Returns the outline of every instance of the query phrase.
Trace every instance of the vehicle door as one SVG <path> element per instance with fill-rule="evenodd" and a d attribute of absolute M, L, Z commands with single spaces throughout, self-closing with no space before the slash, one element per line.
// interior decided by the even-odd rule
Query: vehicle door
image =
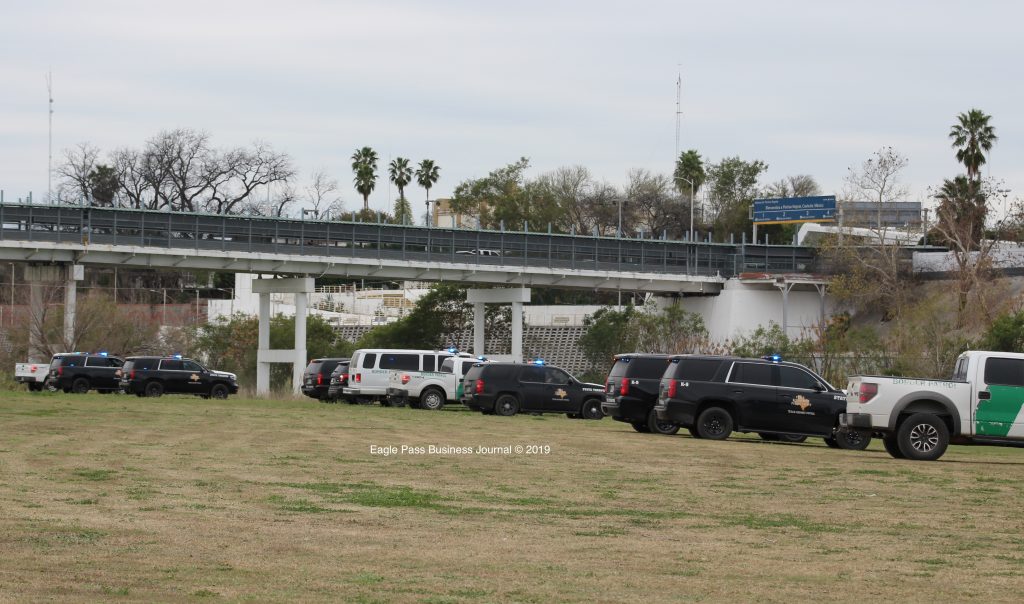
<path fill-rule="evenodd" d="M 519 375 L 520 397 L 522 410 L 543 410 L 547 408 L 549 402 L 554 395 L 554 386 L 546 383 L 546 368 L 542 366 L 530 365 L 522 367 Z"/>
<path fill-rule="evenodd" d="M 737 361 L 733 364 L 727 380 L 725 394 L 734 404 L 737 413 L 736 424 L 741 427 L 751 429 L 772 429 L 776 427 L 771 420 L 775 417 L 776 397 L 774 374 L 775 365 L 767 363 Z"/>
<path fill-rule="evenodd" d="M 777 418 L 773 418 L 784 431 L 831 435 L 839 414 L 846 411 L 846 397 L 840 393 L 830 392 L 817 377 L 802 368 L 790 366 L 778 366 L 779 386 L 777 392 L 777 402 L 775 407 Z"/>
<path fill-rule="evenodd" d="M 573 384 L 570 376 L 563 370 L 552 367 L 545 367 L 545 380 L 546 390 L 549 397 L 546 402 L 547 408 L 554 411 L 577 412 L 581 409 L 583 392 L 577 384 Z"/>
<path fill-rule="evenodd" d="M 188 384 L 188 378 L 183 369 L 183 364 L 181 360 L 173 359 L 162 359 L 159 364 L 159 375 L 163 382 L 165 392 L 170 393 L 180 393 L 189 392 L 196 389 Z"/>
<path fill-rule="evenodd" d="M 110 361 L 114 360 L 105 356 L 91 356 L 86 359 L 85 366 L 87 369 L 92 387 L 98 389 L 111 389 L 115 387 L 115 372 L 118 368 Z"/>
<path fill-rule="evenodd" d="M 212 386 L 209 374 L 199 363 L 189 360 L 183 360 L 182 366 L 183 383 L 187 384 L 188 392 L 207 392 Z"/>
<path fill-rule="evenodd" d="M 1021 411 L 1024 406 L 1024 359 L 997 357 L 989 357 L 984 360 L 985 365 L 975 385 L 976 401 L 974 408 L 974 432 L 979 436 L 1008 437 L 1024 437 L 1024 420 L 1021 416 Z"/>

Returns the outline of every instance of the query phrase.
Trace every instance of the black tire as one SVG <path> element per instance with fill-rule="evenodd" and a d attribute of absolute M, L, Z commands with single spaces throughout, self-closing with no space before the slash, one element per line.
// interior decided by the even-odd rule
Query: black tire
<path fill-rule="evenodd" d="M 85 394 L 89 392 L 90 386 L 89 380 L 82 377 L 80 377 L 75 379 L 72 383 L 72 392 L 76 394 Z"/>
<path fill-rule="evenodd" d="M 773 433 L 758 432 L 758 435 L 762 440 L 774 442 L 780 440 L 780 435 Z"/>
<path fill-rule="evenodd" d="M 838 448 L 846 450 L 865 450 L 870 444 L 872 439 L 870 433 L 859 431 L 838 431 L 834 438 Z"/>
<path fill-rule="evenodd" d="M 439 410 L 443 408 L 446 400 L 444 393 L 435 388 L 430 388 L 421 393 L 418 404 L 418 408 L 428 410 Z"/>
<path fill-rule="evenodd" d="M 728 411 L 720 407 L 708 407 L 698 416 L 696 424 L 696 430 L 701 438 L 712 440 L 723 440 L 727 439 L 733 430 L 734 423 L 732 418 Z"/>
<path fill-rule="evenodd" d="M 694 427 L 688 427 L 687 430 L 691 436 L 693 438 L 697 439 L 702 438 L 699 433 L 697 429 Z"/>
<path fill-rule="evenodd" d="M 31 382 L 27 384 L 28 390 L 32 392 L 37 392 L 42 390 L 43 389 L 43 385 L 39 383 L 31 383 Z"/>
<path fill-rule="evenodd" d="M 836 449 L 840 448 L 834 437 L 824 437 L 823 439 L 825 443 L 828 448 Z"/>
<path fill-rule="evenodd" d="M 784 442 L 795 443 L 802 443 L 807 440 L 807 436 L 799 435 L 781 434 L 777 435 L 779 440 Z"/>
<path fill-rule="evenodd" d="M 891 433 L 886 435 L 882 440 L 884 449 L 894 458 L 899 459 L 905 459 L 904 455 L 900 449 L 895 434 Z"/>
<path fill-rule="evenodd" d="M 583 419 L 592 420 L 599 420 L 603 418 L 604 414 L 601 408 L 601 401 L 598 399 L 588 399 L 583 402 L 580 414 Z"/>
<path fill-rule="evenodd" d="M 146 397 L 160 397 L 164 393 L 164 389 L 163 385 L 159 382 L 154 381 L 146 384 L 144 393 Z"/>
<path fill-rule="evenodd" d="M 211 388 L 209 396 L 214 399 L 227 399 L 229 393 L 229 389 L 226 385 L 217 383 L 219 384 L 214 384 Z"/>
<path fill-rule="evenodd" d="M 915 413 L 901 423 L 896 433 L 896 441 L 901 452 L 907 459 L 925 461 L 935 460 L 942 456 L 949 445 L 949 430 L 945 423 L 937 416 L 927 413 Z"/>
<path fill-rule="evenodd" d="M 518 399 L 514 395 L 506 394 L 500 396 L 495 403 L 494 413 L 503 416 L 512 416 L 519 412 L 520 407 Z"/>
<path fill-rule="evenodd" d="M 679 431 L 680 427 L 679 425 L 672 422 L 659 420 L 656 410 L 652 409 L 649 413 L 647 422 L 648 430 L 652 433 L 667 435 L 674 435 Z"/>
<path fill-rule="evenodd" d="M 635 431 L 642 433 L 649 433 L 650 429 L 647 423 L 643 422 L 631 422 L 631 426 L 633 427 Z"/>

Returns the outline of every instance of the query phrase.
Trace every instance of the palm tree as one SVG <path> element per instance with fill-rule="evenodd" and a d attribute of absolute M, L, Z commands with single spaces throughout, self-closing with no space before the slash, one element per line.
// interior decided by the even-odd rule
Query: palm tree
<path fill-rule="evenodd" d="M 431 159 L 423 159 L 420 163 L 415 172 L 417 183 L 426 190 L 426 202 L 428 214 L 427 222 L 429 226 L 429 191 L 432 187 L 439 179 L 439 168 Z"/>
<path fill-rule="evenodd" d="M 682 194 L 691 191 L 690 182 L 693 183 L 693 192 L 696 193 L 704 183 L 706 179 L 706 173 L 701 155 L 695 150 L 691 149 L 680 154 L 677 160 L 674 175 L 676 189 Z"/>
<path fill-rule="evenodd" d="M 405 202 L 404 189 L 412 180 L 412 169 L 409 164 L 409 160 L 401 157 L 397 157 L 389 164 L 389 172 L 390 180 L 395 184 L 399 191 L 401 200 Z"/>
<path fill-rule="evenodd" d="M 949 138 L 953 141 L 952 146 L 957 150 L 955 158 L 966 166 L 968 179 L 972 184 L 977 182 L 979 178 L 980 167 L 986 163 L 985 153 L 991 150 L 994 143 L 998 140 L 993 127 L 988 123 L 991 117 L 978 109 L 972 109 L 966 113 L 959 114 L 957 118 L 959 123 L 954 125 L 949 134 Z"/>
<path fill-rule="evenodd" d="M 371 147 L 364 147 L 356 150 L 352 156 L 352 169 L 355 175 L 354 182 L 357 192 L 363 196 L 364 204 L 364 210 L 368 210 L 368 198 L 374 189 L 377 176 L 377 165 L 378 155 Z"/>

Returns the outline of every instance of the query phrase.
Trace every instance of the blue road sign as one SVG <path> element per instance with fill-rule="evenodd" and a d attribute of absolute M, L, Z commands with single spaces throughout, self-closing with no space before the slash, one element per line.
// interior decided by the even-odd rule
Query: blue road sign
<path fill-rule="evenodd" d="M 834 195 L 809 197 L 757 199 L 753 200 L 753 222 L 761 224 L 808 222 L 820 222 L 835 221 L 836 211 L 836 199 Z"/>

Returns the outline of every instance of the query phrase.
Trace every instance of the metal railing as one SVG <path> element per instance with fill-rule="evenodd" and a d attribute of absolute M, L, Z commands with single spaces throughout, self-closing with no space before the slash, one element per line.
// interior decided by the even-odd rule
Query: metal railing
<path fill-rule="evenodd" d="M 322 221 L 107 208 L 18 204 L 0 204 L 0 241 L 76 243 L 81 245 L 106 244 L 117 246 L 152 247 L 197 254 L 211 251 L 282 254 L 310 256 L 483 265 L 524 272 L 537 268 L 731 277 L 749 271 L 776 273 L 812 271 L 815 257 L 812 247 L 672 241 L 657 239 L 631 239 L 562 234 L 419 227 L 402 225 Z"/>

